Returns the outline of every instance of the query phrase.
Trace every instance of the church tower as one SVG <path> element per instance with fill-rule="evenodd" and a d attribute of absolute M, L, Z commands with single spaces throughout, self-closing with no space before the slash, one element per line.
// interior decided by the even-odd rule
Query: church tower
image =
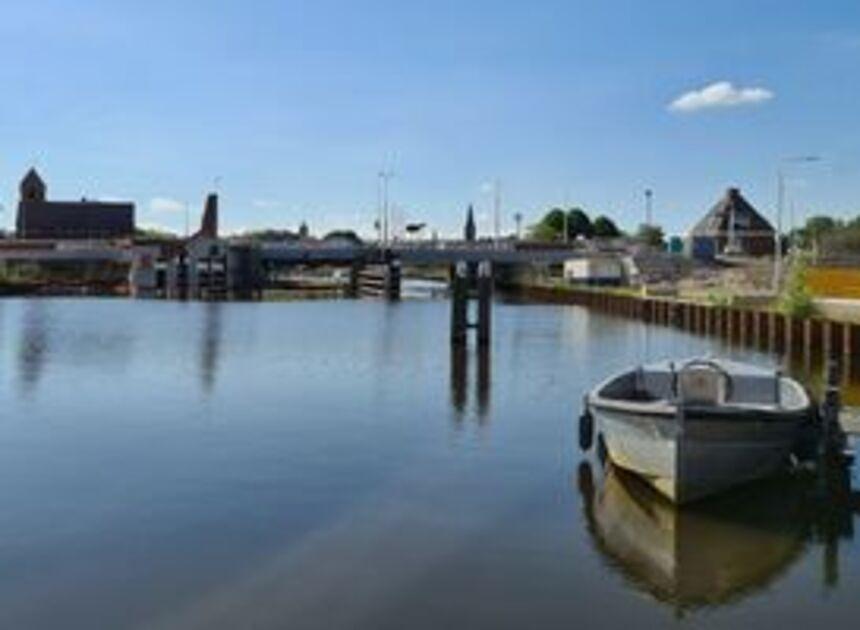
<path fill-rule="evenodd" d="M 474 242 L 476 239 L 476 227 L 474 217 L 474 213 L 472 205 L 469 205 L 468 209 L 466 222 L 464 230 L 464 237 L 467 242 Z"/>
<path fill-rule="evenodd" d="M 37 201 L 42 202 L 46 200 L 47 188 L 45 183 L 34 168 L 31 168 L 22 180 L 19 187 L 20 201 Z"/>

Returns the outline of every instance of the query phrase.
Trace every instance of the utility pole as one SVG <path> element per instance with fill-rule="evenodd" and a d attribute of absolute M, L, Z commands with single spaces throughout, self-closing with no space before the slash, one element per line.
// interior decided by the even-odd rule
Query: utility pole
<path fill-rule="evenodd" d="M 782 243 L 783 219 L 785 196 L 785 166 L 789 164 L 818 162 L 822 159 L 818 156 L 811 155 L 809 156 L 797 156 L 784 158 L 780 160 L 777 170 L 777 210 L 774 252 L 773 289 L 775 294 L 779 294 L 781 288 L 782 270 L 783 266 Z"/>
<path fill-rule="evenodd" d="M 569 194 L 567 190 L 565 190 L 562 210 L 563 214 L 563 240 L 566 245 L 569 243 Z"/>
<path fill-rule="evenodd" d="M 379 177 L 381 189 L 382 239 L 383 248 L 387 248 L 389 243 L 390 218 L 389 195 L 389 181 L 395 174 L 390 170 L 384 170 L 379 172 Z"/>
<path fill-rule="evenodd" d="M 493 201 L 494 205 L 494 230 L 495 240 L 498 242 L 500 238 L 501 222 L 501 198 L 500 183 L 497 178 L 494 182 L 494 197 Z"/>

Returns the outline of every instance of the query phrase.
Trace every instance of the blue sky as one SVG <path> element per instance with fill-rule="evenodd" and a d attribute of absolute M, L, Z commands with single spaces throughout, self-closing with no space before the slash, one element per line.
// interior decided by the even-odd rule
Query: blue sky
<path fill-rule="evenodd" d="M 792 168 L 787 180 L 798 214 L 823 211 L 846 215 L 860 214 L 860 3 L 853 1 L 677 1 L 385 2 L 273 1 L 139 2 L 50 0 L 38 3 L 4 2 L 0 13 L 0 199 L 3 224 L 12 224 L 19 177 L 34 162 L 48 181 L 51 198 L 129 198 L 137 203 L 138 222 L 184 229 L 183 204 L 191 204 L 195 223 L 205 194 L 220 176 L 223 223 L 229 230 L 267 225 L 293 228 L 306 219 L 314 232 L 347 225 L 368 234 L 375 217 L 378 170 L 393 168 L 391 194 L 401 220 L 421 220 L 445 234 L 460 229 L 466 204 L 475 202 L 484 232 L 490 228 L 488 182 L 501 181 L 505 227 L 517 210 L 533 221 L 547 207 L 564 201 L 612 216 L 630 230 L 641 220 L 644 188 L 655 189 L 655 218 L 671 232 L 682 232 L 730 185 L 738 185 L 765 214 L 774 212 L 777 164 L 784 155 L 815 154 L 826 158 L 819 164 Z M 731 83 L 685 99 L 679 109 L 670 107 L 679 97 L 722 81 Z"/>

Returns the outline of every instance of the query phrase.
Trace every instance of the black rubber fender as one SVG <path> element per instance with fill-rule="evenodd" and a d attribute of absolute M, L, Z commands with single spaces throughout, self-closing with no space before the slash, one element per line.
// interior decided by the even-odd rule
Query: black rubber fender
<path fill-rule="evenodd" d="M 590 450 L 593 445 L 594 437 L 594 419 L 587 406 L 579 418 L 579 446 L 584 451 Z"/>

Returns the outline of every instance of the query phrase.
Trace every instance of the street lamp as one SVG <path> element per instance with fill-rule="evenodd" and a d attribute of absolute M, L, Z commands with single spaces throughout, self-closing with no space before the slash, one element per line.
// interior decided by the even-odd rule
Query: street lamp
<path fill-rule="evenodd" d="M 653 220 L 653 190 L 649 188 L 644 191 L 645 199 L 645 225 L 650 226 Z"/>
<path fill-rule="evenodd" d="M 782 229 L 785 195 L 785 169 L 787 165 L 793 164 L 810 163 L 819 162 L 821 157 L 813 155 L 807 155 L 803 156 L 794 156 L 782 158 L 779 162 L 777 170 L 777 193 L 778 197 L 777 202 L 777 224 L 775 233 L 774 268 L 773 286 L 775 294 L 779 293 L 781 282 L 783 262 L 782 249 Z"/>
<path fill-rule="evenodd" d="M 518 212 L 514 214 L 514 219 L 516 226 L 516 239 L 521 241 L 521 229 L 523 218 L 522 213 Z"/>
<path fill-rule="evenodd" d="M 383 170 L 378 173 L 380 188 L 380 199 L 381 205 L 380 210 L 381 218 L 383 248 L 387 247 L 389 238 L 389 226 L 390 220 L 389 211 L 389 184 L 390 180 L 394 175 L 393 171 L 389 170 Z"/>

